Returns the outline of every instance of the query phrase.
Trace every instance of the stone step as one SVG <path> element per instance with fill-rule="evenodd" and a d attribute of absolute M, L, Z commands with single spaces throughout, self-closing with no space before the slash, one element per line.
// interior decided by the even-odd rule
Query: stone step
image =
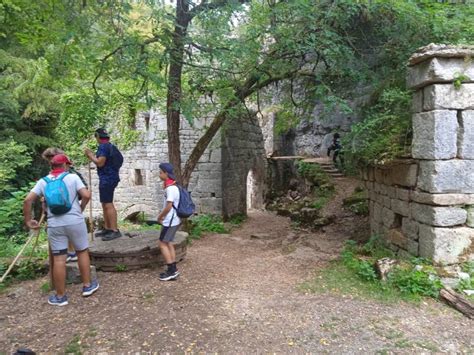
<path fill-rule="evenodd" d="M 66 264 L 66 283 L 69 284 L 78 284 L 82 283 L 82 281 L 80 275 L 79 267 L 77 262 L 71 262 Z M 91 278 L 92 280 L 97 278 L 96 268 L 93 264 L 90 267 L 91 274 Z M 49 269 L 49 262 L 45 263 Z"/>

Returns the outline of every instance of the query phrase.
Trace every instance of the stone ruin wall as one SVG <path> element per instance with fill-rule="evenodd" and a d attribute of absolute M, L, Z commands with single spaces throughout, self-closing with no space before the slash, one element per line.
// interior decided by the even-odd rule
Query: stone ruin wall
<path fill-rule="evenodd" d="M 246 120 L 233 122 L 225 137 L 218 133 L 200 159 L 192 175 L 189 187 L 197 208 L 197 213 L 224 214 L 245 213 L 246 186 L 245 180 L 250 169 L 257 166 L 261 169 L 265 156 L 263 152 L 263 140 L 261 130 L 254 120 Z M 166 116 L 152 110 L 148 113 L 138 113 L 135 123 L 135 128 L 142 133 L 139 139 L 131 149 L 123 151 L 124 163 L 120 172 L 121 181 L 116 189 L 115 204 L 121 218 L 130 218 L 142 212 L 147 220 L 154 220 L 162 207 L 163 199 L 162 183 L 159 178 L 159 164 L 168 161 L 167 147 Z M 202 118 L 194 122 L 192 127 L 184 118 L 181 122 L 180 136 L 183 163 L 187 160 L 193 148 L 203 132 L 204 128 L 210 124 L 211 118 Z M 94 168 L 92 172 L 93 216 L 102 215 L 102 210 L 99 200 L 97 172 Z M 88 180 L 88 168 L 83 168 L 79 170 Z M 265 182 L 263 181 L 259 191 L 263 191 Z M 223 189 L 223 183 L 228 188 L 233 185 L 233 189 Z M 238 186 L 233 180 L 244 184 Z M 233 203 L 237 205 L 237 209 L 231 207 Z"/>
<path fill-rule="evenodd" d="M 387 166 L 379 166 L 369 169 L 362 174 L 369 193 L 371 232 L 384 238 L 390 248 L 402 256 L 413 255 L 433 259 L 435 263 L 451 264 L 474 259 L 474 64 L 471 59 L 474 55 L 474 48 L 430 45 L 422 49 L 411 57 L 407 85 L 414 90 L 412 123 L 413 127 L 412 159 L 399 160 Z M 462 82 L 454 84 L 462 76 Z"/>

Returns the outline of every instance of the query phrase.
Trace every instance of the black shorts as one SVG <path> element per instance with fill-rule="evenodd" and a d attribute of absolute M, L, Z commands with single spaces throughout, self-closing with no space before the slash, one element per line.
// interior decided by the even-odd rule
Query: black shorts
<path fill-rule="evenodd" d="M 161 231 L 159 240 L 163 242 L 173 242 L 176 234 L 180 226 L 181 225 L 176 225 L 178 226 L 167 227 L 163 226 Z"/>
<path fill-rule="evenodd" d="M 110 184 L 106 183 L 108 184 L 99 184 L 99 190 L 100 202 L 103 203 L 113 203 L 114 196 L 114 192 L 118 184 L 119 183 Z"/>

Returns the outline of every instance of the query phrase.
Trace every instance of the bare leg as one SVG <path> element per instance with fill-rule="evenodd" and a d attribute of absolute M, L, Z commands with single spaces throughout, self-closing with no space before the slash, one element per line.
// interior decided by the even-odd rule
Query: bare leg
<path fill-rule="evenodd" d="M 104 229 L 110 229 L 110 224 L 107 213 L 107 205 L 106 203 L 102 203 L 103 214 L 104 222 Z"/>
<path fill-rule="evenodd" d="M 107 204 L 103 204 L 104 214 L 104 218 L 107 222 L 108 226 L 105 228 L 116 231 L 118 230 L 117 219 L 117 212 L 113 203 L 105 203 Z"/>
<path fill-rule="evenodd" d="M 176 260 L 175 249 L 174 244 L 170 243 L 166 243 L 168 244 L 168 248 L 170 256 L 171 263 L 175 262 Z"/>
<path fill-rule="evenodd" d="M 54 258 L 53 275 L 55 289 L 56 293 L 59 298 L 65 296 L 66 280 L 66 259 L 67 255 L 54 255 L 53 258 Z"/>
<path fill-rule="evenodd" d="M 160 250 L 165 260 L 166 264 L 171 264 L 173 261 L 172 257 L 170 253 L 170 249 L 169 244 L 171 243 L 165 242 L 160 242 L 159 247 L 160 245 Z"/>
<path fill-rule="evenodd" d="M 81 251 L 77 251 L 78 260 L 78 264 L 81 276 L 82 281 L 85 287 L 86 286 L 90 286 L 91 279 L 90 272 L 90 260 L 89 253 L 88 249 Z"/>

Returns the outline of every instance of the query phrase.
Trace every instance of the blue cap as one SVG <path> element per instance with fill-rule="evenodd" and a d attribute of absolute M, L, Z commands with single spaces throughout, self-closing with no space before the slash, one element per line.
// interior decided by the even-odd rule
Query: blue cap
<path fill-rule="evenodd" d="M 176 178 L 173 172 L 173 165 L 169 163 L 161 163 L 160 165 L 159 163 L 159 168 L 163 171 L 167 173 L 170 179 L 175 180 L 176 180 Z"/>

